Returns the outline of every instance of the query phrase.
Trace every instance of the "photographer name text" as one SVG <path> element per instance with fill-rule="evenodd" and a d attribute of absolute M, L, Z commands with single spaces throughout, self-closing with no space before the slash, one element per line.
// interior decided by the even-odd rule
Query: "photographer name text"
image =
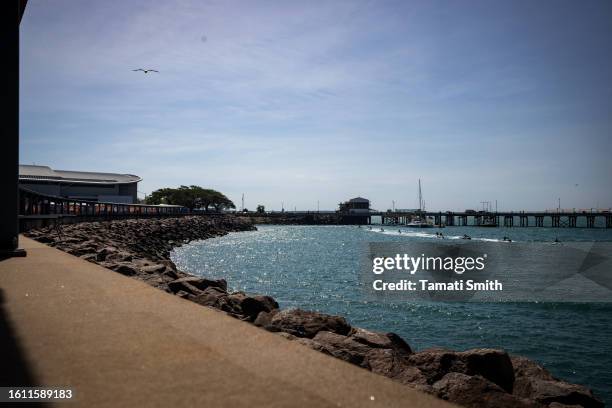
<path fill-rule="evenodd" d="M 414 280 L 403 279 L 396 282 L 385 282 L 382 280 L 377 280 L 373 281 L 373 289 L 377 291 L 415 291 L 419 290 L 424 291 L 499 291 L 503 290 L 503 284 L 497 280 L 486 280 L 482 282 L 471 280 L 458 280 L 451 282 L 434 282 L 426 279 Z"/>
<path fill-rule="evenodd" d="M 386 272 L 407 273 L 412 276 L 418 272 L 427 273 L 435 272 L 444 274 L 449 280 L 442 281 L 427 279 L 401 279 L 389 282 L 382 279 L 377 279 L 372 282 L 372 287 L 376 291 L 503 291 L 503 284 L 498 280 L 489 280 L 479 281 L 472 279 L 456 279 L 467 272 L 479 272 L 484 270 L 486 266 L 487 254 L 476 257 L 429 257 L 424 254 L 417 256 L 410 256 L 406 254 L 398 254 L 392 257 L 376 257 L 372 259 L 372 273 L 377 276 Z"/>

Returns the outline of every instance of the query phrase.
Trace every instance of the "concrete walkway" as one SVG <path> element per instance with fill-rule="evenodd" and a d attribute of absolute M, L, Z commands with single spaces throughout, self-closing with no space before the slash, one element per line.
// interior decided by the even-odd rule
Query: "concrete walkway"
<path fill-rule="evenodd" d="M 69 386 L 75 390 L 76 402 L 68 406 L 185 407 L 289 407 L 293 406 L 324 407 L 330 406 L 359 407 L 446 407 L 450 405 L 385 378 L 327 356 L 215 311 L 165 293 L 140 282 L 21 236 L 20 243 L 28 252 L 27 257 L 0 261 L 0 271 L 2 348 L 8 359 L 2 358 L 2 385 L 33 384 L 48 386 Z"/>

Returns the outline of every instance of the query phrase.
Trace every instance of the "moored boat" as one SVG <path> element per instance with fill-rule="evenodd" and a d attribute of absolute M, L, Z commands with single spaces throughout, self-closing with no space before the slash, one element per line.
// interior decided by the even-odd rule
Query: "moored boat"
<path fill-rule="evenodd" d="M 419 187 L 418 191 L 419 197 L 419 212 L 417 217 L 412 219 L 406 225 L 407 227 L 414 228 L 433 228 L 433 223 L 428 220 L 426 216 L 424 216 L 424 202 L 422 196 L 421 181 L 419 178 Z"/>

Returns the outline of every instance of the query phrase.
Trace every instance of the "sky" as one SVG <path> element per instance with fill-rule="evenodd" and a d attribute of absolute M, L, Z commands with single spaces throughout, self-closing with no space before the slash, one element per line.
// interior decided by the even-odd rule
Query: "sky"
<path fill-rule="evenodd" d="M 222 191 L 240 207 L 242 193 L 249 210 L 262 203 L 268 209 L 331 210 L 340 202 L 359 195 L 370 199 L 374 209 L 418 207 L 417 185 L 420 177 L 427 210 L 482 209 L 481 201 L 497 202 L 499 210 L 556 209 L 560 198 L 562 208 L 612 208 L 612 2 L 606 1 L 305 1 L 29 0 L 21 25 L 20 88 L 20 163 L 46 165 L 56 169 L 126 173 L 140 175 L 139 196 L 159 188 L 193 184 Z M 160 73 L 133 72 L 138 68 L 153 68 Z"/>

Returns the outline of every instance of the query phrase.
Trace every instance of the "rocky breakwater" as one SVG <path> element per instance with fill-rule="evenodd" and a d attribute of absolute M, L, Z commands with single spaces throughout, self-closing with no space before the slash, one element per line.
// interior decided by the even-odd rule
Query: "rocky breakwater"
<path fill-rule="evenodd" d="M 233 217 L 183 217 L 177 218 L 110 221 L 65 225 L 61 229 L 47 228 L 28 232 L 30 237 L 115 271 L 144 281 L 154 286 L 183 298 L 223 312 L 277 334 L 289 340 L 384 376 L 401 383 L 466 407 L 503 408 L 600 408 L 605 405 L 588 389 L 556 378 L 540 365 L 524 357 L 512 356 L 503 350 L 491 349 L 475 349 L 464 351 L 437 349 L 414 351 L 405 340 L 393 333 L 375 332 L 352 326 L 342 317 L 298 309 L 280 310 L 277 302 L 272 297 L 228 291 L 225 279 L 209 279 L 192 276 L 178 270 L 169 257 L 172 248 L 190 241 L 223 235 L 232 231 L 254 230 L 250 222 Z"/>
<path fill-rule="evenodd" d="M 339 225 L 339 218 L 334 214 L 320 214 L 316 213 L 306 214 L 293 214 L 289 213 L 269 215 L 267 214 L 248 213 L 240 215 L 240 217 L 249 219 L 254 224 L 286 225 Z"/>
<path fill-rule="evenodd" d="M 170 253 L 173 248 L 192 241 L 225 235 L 229 232 L 256 230 L 248 221 L 229 216 L 204 217 L 200 216 L 187 216 L 174 218 L 113 220 L 109 221 L 87 222 L 47 227 L 26 232 L 28 237 L 117 272 L 146 282 L 167 292 L 176 293 L 173 288 L 194 286 L 186 282 L 192 276 L 179 270 L 170 259 Z M 226 288 L 224 281 L 217 281 L 215 285 Z"/>
<path fill-rule="evenodd" d="M 393 333 L 379 333 L 351 326 L 344 318 L 296 309 L 279 311 L 275 309 L 270 312 L 262 311 L 255 320 L 254 324 L 311 348 L 356 365 L 404 384 L 466 407 L 506 408 L 571 408 L 599 408 L 605 406 L 588 388 L 557 379 L 541 366 L 527 358 L 510 355 L 503 350 L 491 349 L 474 349 L 460 352 L 442 349 L 429 349 L 415 352 L 401 337 Z"/>

